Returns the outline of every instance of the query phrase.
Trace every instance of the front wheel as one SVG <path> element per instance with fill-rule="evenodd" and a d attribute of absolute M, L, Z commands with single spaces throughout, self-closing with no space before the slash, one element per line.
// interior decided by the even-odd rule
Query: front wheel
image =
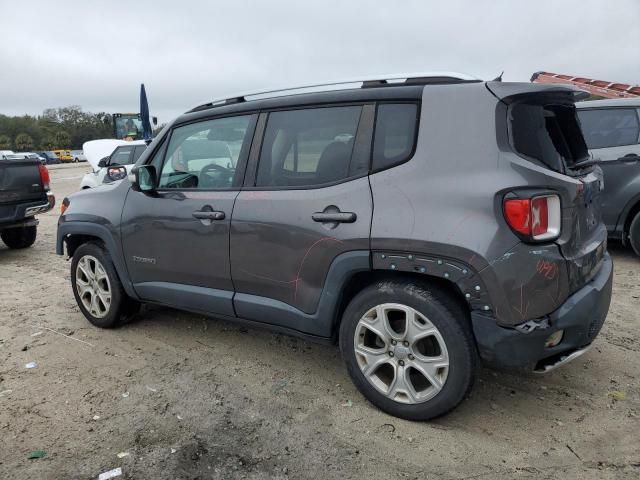
<path fill-rule="evenodd" d="M 447 292 L 438 288 L 409 282 L 381 281 L 366 288 L 356 295 L 345 311 L 340 330 L 340 347 L 349 373 L 357 388 L 370 402 L 391 415 L 410 420 L 427 420 L 444 414 L 457 406 L 471 389 L 475 376 L 477 357 L 466 313 Z"/>
<path fill-rule="evenodd" d="M 635 216 L 631 223 L 629 230 L 629 241 L 632 247 L 636 254 L 640 256 L 640 211 Z"/>
<path fill-rule="evenodd" d="M 137 311 L 139 304 L 128 297 L 123 288 L 108 252 L 100 245 L 96 243 L 86 243 L 76 249 L 71 264 L 71 276 L 73 292 L 77 303 L 85 317 L 94 325 L 103 328 L 112 328 L 121 325 Z"/>
<path fill-rule="evenodd" d="M 33 226 L 27 226 L 11 228 L 3 231 L 0 233 L 0 237 L 7 246 L 12 249 L 20 249 L 27 248 L 33 245 L 37 236 L 37 228 L 34 224 Z"/>

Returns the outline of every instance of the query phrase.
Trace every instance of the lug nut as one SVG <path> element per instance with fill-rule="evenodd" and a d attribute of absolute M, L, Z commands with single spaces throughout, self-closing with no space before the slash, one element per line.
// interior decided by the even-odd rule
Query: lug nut
<path fill-rule="evenodd" d="M 411 354 L 409 354 L 408 357 L 410 360 L 414 360 L 414 356 Z"/>
<path fill-rule="evenodd" d="M 392 345 L 396 345 L 397 344 L 396 340 L 393 340 L 391 341 Z"/>
<path fill-rule="evenodd" d="M 403 345 L 407 347 L 409 346 L 409 342 L 408 341 L 404 341 L 403 344 Z"/>
<path fill-rule="evenodd" d="M 400 360 L 399 363 L 400 366 L 404 366 L 404 361 L 402 360 Z"/>
<path fill-rule="evenodd" d="M 387 353 L 390 355 L 388 356 L 393 357 L 394 355 L 395 354 L 391 351 Z"/>

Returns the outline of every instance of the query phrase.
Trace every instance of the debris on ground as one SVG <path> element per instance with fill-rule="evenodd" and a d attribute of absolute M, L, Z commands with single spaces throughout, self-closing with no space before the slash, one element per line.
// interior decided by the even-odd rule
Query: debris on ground
<path fill-rule="evenodd" d="M 348 400 L 341 405 L 344 407 L 351 407 L 353 406 L 353 402 L 350 400 Z"/>
<path fill-rule="evenodd" d="M 95 415 L 91 418 L 94 418 L 92 419 L 96 421 L 99 420 L 101 417 L 99 415 Z"/>
<path fill-rule="evenodd" d="M 121 475 L 122 475 L 122 469 L 119 467 L 109 471 L 101 473 L 98 478 L 98 480 L 106 480 L 117 477 Z"/>
<path fill-rule="evenodd" d="M 27 458 L 30 459 L 44 458 L 47 454 L 47 452 L 43 450 L 35 450 L 37 451 L 32 451 Z"/>
<path fill-rule="evenodd" d="M 152 387 L 148 386 L 146 386 L 146 389 L 154 393 L 158 392 L 158 390 Z"/>
<path fill-rule="evenodd" d="M 615 391 L 609 391 L 608 394 L 609 397 L 615 400 L 621 401 L 626 399 L 626 395 L 625 392 L 621 391 L 613 390 Z"/>
<path fill-rule="evenodd" d="M 28 369 L 32 369 L 37 367 L 37 363 L 35 362 L 30 362 L 26 364 L 25 363 L 25 368 Z"/>
<path fill-rule="evenodd" d="M 121 452 L 117 454 L 117 456 L 118 458 L 122 458 L 126 457 L 130 455 L 129 452 Z"/>

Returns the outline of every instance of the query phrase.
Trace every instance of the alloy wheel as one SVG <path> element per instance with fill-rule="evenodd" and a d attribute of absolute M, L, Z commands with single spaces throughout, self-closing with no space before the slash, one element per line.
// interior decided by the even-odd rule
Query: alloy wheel
<path fill-rule="evenodd" d="M 112 297 L 110 281 L 104 267 L 96 257 L 89 255 L 85 255 L 79 261 L 76 268 L 76 287 L 78 295 L 84 307 L 93 316 L 97 318 L 104 318 L 109 312 Z"/>
<path fill-rule="evenodd" d="M 445 342 L 438 328 L 419 312 L 413 308 L 403 304 L 385 303 L 372 308 L 364 314 L 357 324 L 354 339 L 354 348 L 357 362 L 363 375 L 371 385 L 388 398 L 401 403 L 414 404 L 425 402 L 435 397 L 444 387 L 449 369 L 449 357 Z"/>

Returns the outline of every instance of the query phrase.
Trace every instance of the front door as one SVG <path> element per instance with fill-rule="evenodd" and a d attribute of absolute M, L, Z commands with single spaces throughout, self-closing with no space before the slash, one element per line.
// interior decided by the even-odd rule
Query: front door
<path fill-rule="evenodd" d="M 238 316 L 252 320 L 271 323 L 318 335 L 324 334 L 322 325 L 331 318 L 317 318 L 324 289 L 341 261 L 365 270 L 369 265 L 369 235 L 372 213 L 372 198 L 367 175 L 373 117 L 373 106 L 352 105 L 272 112 L 267 117 L 257 168 L 248 169 L 246 186 L 236 200 L 232 221 L 231 242 L 231 269 L 236 293 L 234 304 Z M 331 300 L 340 295 L 340 291 L 330 291 Z"/>
<path fill-rule="evenodd" d="M 636 108 L 595 108 L 578 110 L 584 136 L 592 156 L 596 159 L 602 160 L 601 166 L 603 173 L 604 189 L 602 193 L 602 209 L 603 219 L 609 231 L 614 231 L 623 209 L 632 196 L 638 194 L 635 180 L 640 174 L 640 126 L 639 113 Z"/>
<path fill-rule="evenodd" d="M 233 294 L 229 260 L 229 231 L 234 202 L 239 190 L 243 167 L 250 145 L 255 118 L 252 114 L 225 118 L 212 119 L 175 127 L 159 149 L 155 152 L 150 161 L 159 173 L 157 191 L 153 195 L 131 190 L 126 200 L 122 224 L 123 244 L 128 268 L 135 290 L 143 300 L 169 304 L 182 308 L 214 314 L 233 316 L 232 298 Z"/>

